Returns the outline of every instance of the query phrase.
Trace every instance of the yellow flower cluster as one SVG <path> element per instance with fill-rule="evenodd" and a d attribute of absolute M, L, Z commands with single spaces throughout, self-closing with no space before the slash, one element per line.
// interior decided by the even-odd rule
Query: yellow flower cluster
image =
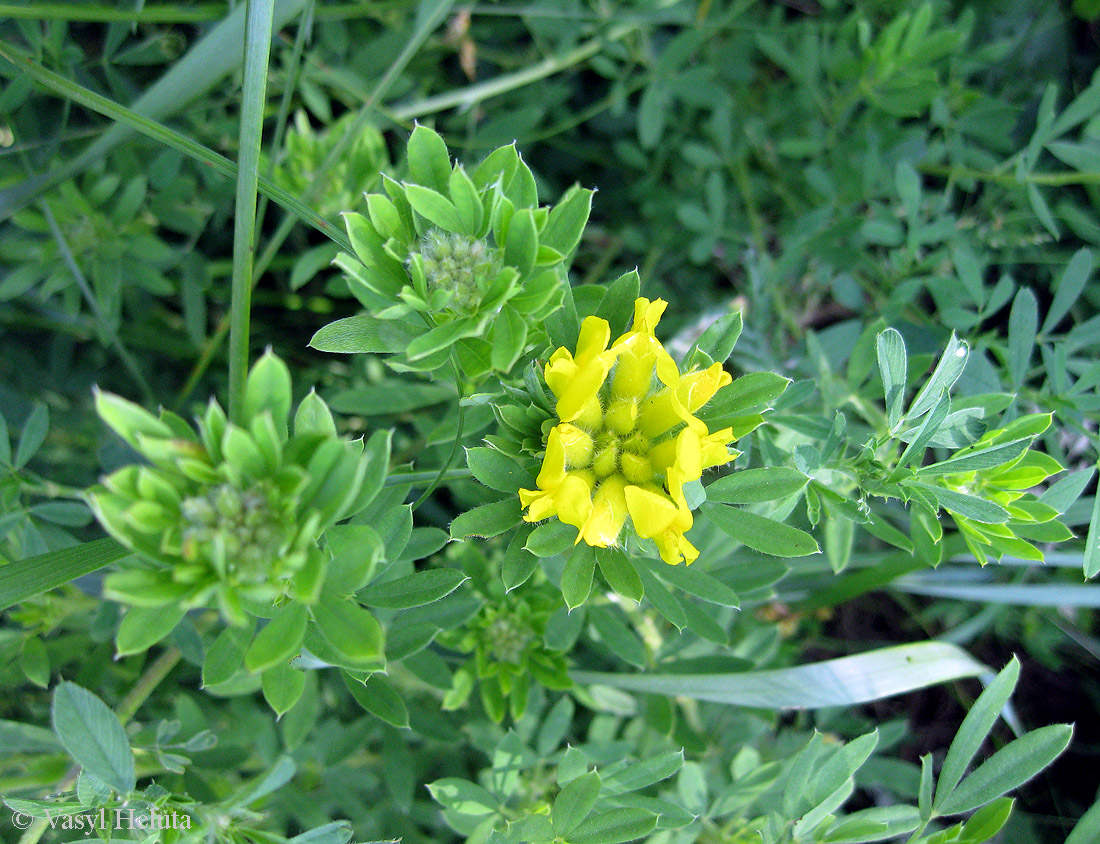
<path fill-rule="evenodd" d="M 575 355 L 563 347 L 554 353 L 544 370 L 546 383 L 556 398 L 557 425 L 550 431 L 536 490 L 519 490 L 528 523 L 555 517 L 579 530 L 578 540 L 600 548 L 616 544 L 629 516 L 638 535 L 654 540 L 665 563 L 693 562 L 699 553 L 683 535 L 694 523 L 683 490 L 684 484 L 700 478 L 704 469 L 726 463 L 736 457 L 726 447 L 735 438 L 730 428 L 713 433 L 693 414 L 732 379 L 719 362 L 705 370 L 683 374 L 655 335 L 655 328 L 668 303 L 638 298 L 632 328 L 609 346 L 610 328 L 605 320 L 589 316 L 582 325 Z"/>

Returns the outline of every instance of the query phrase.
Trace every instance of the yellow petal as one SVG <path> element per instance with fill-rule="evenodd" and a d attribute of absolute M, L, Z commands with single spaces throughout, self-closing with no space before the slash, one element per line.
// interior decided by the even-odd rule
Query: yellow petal
<path fill-rule="evenodd" d="M 566 469 L 566 457 L 559 425 L 549 432 L 544 459 L 536 482 L 540 490 L 553 490 L 564 480 Z"/>
<path fill-rule="evenodd" d="M 584 525 L 590 514 L 593 506 L 591 487 L 584 476 L 578 473 L 570 473 L 554 495 L 558 518 L 563 522 L 579 529 Z"/>
<path fill-rule="evenodd" d="M 720 388 L 732 382 L 732 376 L 724 370 L 721 363 L 715 363 L 706 370 L 690 373 L 681 377 L 678 387 L 678 396 L 689 413 L 693 413 L 705 405 Z"/>
<path fill-rule="evenodd" d="M 654 538 L 663 561 L 671 565 L 676 565 L 683 561 L 690 565 L 699 555 L 698 551 L 680 532 L 670 531 L 662 535 Z"/>
<path fill-rule="evenodd" d="M 577 352 L 576 359 L 579 366 L 583 367 L 606 351 L 610 337 L 610 329 L 607 321 L 597 317 L 591 316 L 583 320 L 577 343 Z"/>
<path fill-rule="evenodd" d="M 676 442 L 676 460 L 674 465 L 680 478 L 683 483 L 700 479 L 703 466 L 702 460 L 703 452 L 700 438 L 696 432 L 689 428 L 685 428 L 678 436 Z"/>
<path fill-rule="evenodd" d="M 536 522 L 545 520 L 556 514 L 553 496 L 549 493 L 541 491 L 520 490 L 521 505 L 528 508 L 528 512 L 523 519 L 528 522 Z"/>
<path fill-rule="evenodd" d="M 726 428 L 719 431 L 709 434 L 701 440 L 702 450 L 702 468 L 704 469 L 726 464 L 738 455 L 729 452 L 728 445 L 734 438 L 732 428 Z"/>
<path fill-rule="evenodd" d="M 625 480 L 619 476 L 612 476 L 600 484 L 593 499 L 591 511 L 581 530 L 581 536 L 587 544 L 597 547 L 607 547 L 616 543 L 628 514 L 625 493 Z"/>
<path fill-rule="evenodd" d="M 598 393 L 606 378 L 611 364 L 603 358 L 598 357 L 584 363 L 573 375 L 563 387 L 556 405 L 556 412 L 561 422 L 571 422 L 576 420 L 594 400 L 598 402 Z"/>
<path fill-rule="evenodd" d="M 564 348 L 559 348 L 551 357 L 544 369 L 544 378 L 549 388 L 556 397 L 560 397 L 576 373 L 578 368 L 570 352 Z"/>
<path fill-rule="evenodd" d="M 644 538 L 651 538 L 666 531 L 672 524 L 677 515 L 677 507 L 667 496 L 635 485 L 630 485 L 625 488 L 625 497 L 628 511 L 637 534 Z"/>

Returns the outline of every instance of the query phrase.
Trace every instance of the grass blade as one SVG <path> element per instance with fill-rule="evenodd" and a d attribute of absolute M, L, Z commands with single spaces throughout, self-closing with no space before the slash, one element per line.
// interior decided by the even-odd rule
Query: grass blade
<path fill-rule="evenodd" d="M 0 610 L 6 609 L 26 599 L 58 587 L 79 577 L 93 572 L 125 557 L 131 552 L 113 539 L 105 538 L 73 547 L 50 552 L 0 567 Z"/>
<path fill-rule="evenodd" d="M 160 121 L 183 110 L 186 106 L 207 92 L 239 66 L 243 57 L 240 47 L 244 40 L 245 26 L 245 4 L 239 4 L 234 10 L 215 26 L 160 78 L 132 103 L 128 111 L 154 121 Z M 102 136 L 68 164 L 55 172 L 42 175 L 0 192 L 0 220 L 5 219 L 40 192 L 81 172 L 88 166 L 101 158 L 127 137 L 131 129 L 140 128 L 120 120 L 118 125 L 110 127 Z M 274 26 L 278 28 L 301 12 L 307 0 L 275 0 Z M 25 66 L 0 50 L 8 58 L 19 66 Z"/>
<path fill-rule="evenodd" d="M 229 356 L 229 415 L 233 421 L 243 425 L 245 384 L 249 360 L 250 300 L 251 296 L 259 167 L 274 9 L 274 0 L 248 0 L 242 104 L 239 134 L 239 156 L 236 189 L 232 274 Z"/>
<path fill-rule="evenodd" d="M 190 138 L 55 73 L 39 65 L 21 51 L 4 42 L 0 42 L 0 55 L 28 73 L 38 82 L 49 90 L 114 120 L 118 121 L 207 165 L 217 172 L 235 180 L 237 173 L 237 164 Z M 329 238 L 343 249 L 353 251 L 350 243 L 342 231 L 335 227 L 293 195 L 266 179 L 260 177 L 257 188 L 273 201 L 285 208 Z M 0 220 L 14 210 L 8 203 L 9 195 L 0 191 Z"/>
<path fill-rule="evenodd" d="M 929 641 L 870 651 L 865 653 L 791 668 L 715 674 L 627 674 L 581 671 L 571 672 L 573 679 L 580 683 L 596 683 L 630 691 L 691 698 L 725 704 L 768 709 L 798 709 L 856 705 L 962 678 L 978 676 L 989 670 L 960 648 L 950 644 Z"/>

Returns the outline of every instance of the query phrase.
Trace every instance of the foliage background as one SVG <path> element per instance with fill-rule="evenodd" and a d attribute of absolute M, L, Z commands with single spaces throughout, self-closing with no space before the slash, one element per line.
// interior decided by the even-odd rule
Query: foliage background
<path fill-rule="evenodd" d="M 685 348 L 704 323 L 738 305 L 746 327 L 730 365 L 736 371 L 774 370 L 790 376 L 808 414 L 826 418 L 876 378 L 852 353 L 869 327 L 895 326 L 928 365 L 956 330 L 974 349 L 958 388 L 967 394 L 1007 393 L 1006 418 L 1043 408 L 1058 414 L 1041 445 L 1073 471 L 1095 464 L 1100 290 L 1090 271 L 1100 238 L 1100 85 L 1095 4 L 1005 0 L 984 3 L 794 2 L 597 2 L 542 0 L 520 5 L 327 1 L 277 4 L 282 18 L 272 54 L 265 149 L 277 180 L 333 222 L 377 185 L 378 168 L 396 174 L 413 120 L 433 123 L 462 161 L 515 139 L 547 199 L 578 183 L 598 189 L 590 224 L 571 267 L 574 285 L 598 284 L 637 266 L 646 295 L 670 300 L 669 331 Z M 209 395 L 225 394 L 223 326 L 228 308 L 234 184 L 210 168 L 140 135 L 112 139 L 106 120 L 43 89 L 8 62 L 1 64 L 0 408 L 14 444 L 0 487 L 0 555 L 14 561 L 99 535 L 75 493 L 129 458 L 92 411 L 92 385 L 191 416 Z M 1076 721 L 1077 736 L 1067 755 L 1026 789 L 1004 841 L 1059 841 L 1095 798 L 1096 592 L 1081 582 L 1082 545 L 1048 552 L 1046 564 L 834 580 L 835 557 L 799 567 L 733 627 L 742 652 L 778 665 L 938 635 L 995 667 L 1016 652 L 1026 666 L 1014 705 L 1021 724 Z M 455 723 L 425 717 L 426 743 L 408 758 L 391 728 L 360 714 L 348 694 L 310 676 L 310 708 L 276 722 L 255 695 L 216 701 L 198 696 L 185 633 L 176 632 L 185 663 L 149 705 L 189 735 L 208 722 L 222 741 L 194 758 L 207 770 L 259 771 L 282 749 L 295 749 L 302 775 L 267 808 L 279 822 L 306 830 L 326 812 L 351 819 L 359 836 L 442 840 L 449 836 L 421 782 L 480 768 L 490 735 L 471 725 L 467 755 L 442 764 Z M 0 34 L 48 69 L 125 104 L 146 93 L 150 115 L 236 160 L 240 61 L 185 65 L 188 55 L 227 13 L 223 3 L 138 4 L 4 4 Z M 270 345 L 292 366 L 299 389 L 315 383 L 351 434 L 394 425 L 394 454 L 443 455 L 447 445 L 426 413 L 442 396 L 426 388 L 395 405 L 377 358 L 321 356 L 306 346 L 321 325 L 357 312 L 325 238 L 265 202 L 258 259 L 268 265 L 253 298 L 253 349 Z M 143 672 L 142 656 L 111 660 L 118 606 L 97 602 L 95 577 L 8 614 L 3 643 L 4 720 L 48 724 L 48 677 L 61 674 L 115 703 Z M 873 722 L 895 737 L 894 756 L 878 783 L 907 781 L 920 754 L 945 748 L 978 686 L 964 682 L 825 716 L 714 712 L 693 736 L 759 734 L 780 723 L 798 737 L 814 726 L 848 735 Z M 331 137 L 367 103 L 376 129 L 322 181 L 313 175 Z M 480 493 L 460 483 L 418 510 L 418 527 L 444 527 Z M 1064 520 L 1084 537 L 1095 506 L 1091 480 Z M 854 572 L 878 571 L 879 551 L 858 543 L 848 561 Z M 5 786 L 53 782 L 54 768 L 28 772 L 19 765 Z M 206 774 L 188 774 L 190 788 L 220 790 Z M 398 808 L 371 809 L 381 792 Z M 175 87 L 150 87 L 175 71 Z"/>

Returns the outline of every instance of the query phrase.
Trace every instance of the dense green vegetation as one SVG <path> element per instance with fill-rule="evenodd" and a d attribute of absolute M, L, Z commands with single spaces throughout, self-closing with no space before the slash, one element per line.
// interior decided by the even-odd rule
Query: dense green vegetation
<path fill-rule="evenodd" d="M 1095 2 L 812 0 L 527 1 L 460 5 L 448 0 L 37 1 L 0 4 L 0 788 L 3 840 L 344 844 L 349 841 L 715 844 L 900 841 L 909 844 L 1090 844 L 1100 839 L 1095 766 L 1100 552 L 1100 291 L 1094 265 L 1100 242 L 1100 7 Z"/>

